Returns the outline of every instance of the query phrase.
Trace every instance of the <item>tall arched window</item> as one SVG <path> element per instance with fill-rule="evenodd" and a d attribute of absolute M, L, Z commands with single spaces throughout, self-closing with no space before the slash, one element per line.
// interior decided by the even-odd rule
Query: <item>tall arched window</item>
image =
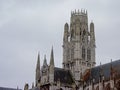
<path fill-rule="evenodd" d="M 85 37 L 86 32 L 84 28 L 83 34 Z"/>
<path fill-rule="evenodd" d="M 86 32 L 84 28 L 82 35 L 82 41 L 85 42 L 85 38 Z"/>
<path fill-rule="evenodd" d="M 80 29 L 80 37 L 81 35 L 81 27 Z"/>
<path fill-rule="evenodd" d="M 71 38 L 73 38 L 74 34 L 74 30 L 72 28 L 71 33 Z"/>
<path fill-rule="evenodd" d="M 85 61 L 85 55 L 86 57 L 85 52 L 85 47 L 82 47 L 82 57 Z"/>
<path fill-rule="evenodd" d="M 87 60 L 91 60 L 91 51 L 88 47 L 87 52 Z"/>

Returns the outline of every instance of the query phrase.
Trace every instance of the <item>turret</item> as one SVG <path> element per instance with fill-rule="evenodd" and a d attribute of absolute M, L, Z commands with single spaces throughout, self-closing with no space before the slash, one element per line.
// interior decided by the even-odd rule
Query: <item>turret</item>
<path fill-rule="evenodd" d="M 69 31 L 69 26 L 67 22 L 64 26 L 64 34 L 63 41 L 66 42 L 68 41 Z"/>
<path fill-rule="evenodd" d="M 95 64 L 95 58 L 96 60 L 95 55 L 95 50 L 96 46 L 95 41 L 95 37 L 94 24 L 92 21 L 90 24 L 90 40 L 91 52 L 91 56 L 92 66 L 95 66 L 96 62 Z"/>
<path fill-rule="evenodd" d="M 54 59 L 53 46 L 51 52 L 50 60 L 49 73 L 49 82 L 52 83 L 54 82 Z"/>
<path fill-rule="evenodd" d="M 67 62 L 68 58 L 67 54 L 68 50 L 69 38 L 68 40 L 69 36 L 69 27 L 68 23 L 65 23 L 64 27 L 64 31 L 63 42 L 63 67 L 66 68 L 66 64 L 65 63 Z"/>
<path fill-rule="evenodd" d="M 36 85 L 37 87 L 38 83 L 40 83 L 40 57 L 38 52 L 38 56 L 36 68 Z"/>
<path fill-rule="evenodd" d="M 92 21 L 90 24 L 90 38 L 91 44 L 94 44 L 95 46 L 95 36 L 94 27 L 94 23 Z"/>

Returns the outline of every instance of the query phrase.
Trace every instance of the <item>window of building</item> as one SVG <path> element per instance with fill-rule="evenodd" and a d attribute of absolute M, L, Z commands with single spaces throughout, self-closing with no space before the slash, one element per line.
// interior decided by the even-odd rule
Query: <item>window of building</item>
<path fill-rule="evenodd" d="M 83 35 L 85 36 L 86 33 L 85 30 L 84 28 Z"/>
<path fill-rule="evenodd" d="M 82 57 L 85 61 L 85 48 L 83 46 L 82 51 Z"/>
<path fill-rule="evenodd" d="M 87 49 L 87 60 L 91 60 L 91 50 L 89 49 Z"/>
<path fill-rule="evenodd" d="M 74 32 L 73 28 L 71 31 L 71 38 L 73 38 Z"/>
<path fill-rule="evenodd" d="M 80 30 L 80 37 L 82 33 L 81 32 L 81 27 Z"/>

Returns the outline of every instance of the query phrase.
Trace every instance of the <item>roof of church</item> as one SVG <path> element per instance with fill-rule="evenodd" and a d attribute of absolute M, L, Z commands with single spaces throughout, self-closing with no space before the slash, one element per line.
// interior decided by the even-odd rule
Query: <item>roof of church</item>
<path fill-rule="evenodd" d="M 0 90 L 21 90 L 23 89 L 12 88 L 0 87 Z"/>
<path fill-rule="evenodd" d="M 114 61 L 110 63 L 105 64 L 98 66 L 95 67 L 88 71 L 84 77 L 84 80 L 88 82 L 89 82 L 89 81 L 94 79 L 94 83 L 98 83 L 100 78 L 100 75 L 104 76 L 104 79 L 105 81 L 110 80 L 110 77 L 112 73 L 116 74 L 116 78 L 118 76 L 120 76 L 120 60 L 116 60 L 118 61 Z"/>
<path fill-rule="evenodd" d="M 70 85 L 74 83 L 74 80 L 73 80 L 71 72 L 68 70 L 67 70 L 60 68 L 55 67 L 54 70 L 54 78 L 55 82 L 60 81 L 61 83 L 68 84 Z"/>

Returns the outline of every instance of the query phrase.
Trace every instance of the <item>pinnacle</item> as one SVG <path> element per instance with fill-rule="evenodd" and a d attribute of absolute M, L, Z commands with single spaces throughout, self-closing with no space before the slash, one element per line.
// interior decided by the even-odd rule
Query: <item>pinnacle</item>
<path fill-rule="evenodd" d="M 40 68 L 40 56 L 38 51 L 38 56 L 36 69 Z"/>
<path fill-rule="evenodd" d="M 44 56 L 44 60 L 43 65 L 47 66 L 45 65 L 47 65 L 46 56 L 45 54 Z"/>
<path fill-rule="evenodd" d="M 53 47 L 52 45 L 51 54 L 50 61 L 50 65 L 54 65 L 54 56 L 53 51 Z"/>

